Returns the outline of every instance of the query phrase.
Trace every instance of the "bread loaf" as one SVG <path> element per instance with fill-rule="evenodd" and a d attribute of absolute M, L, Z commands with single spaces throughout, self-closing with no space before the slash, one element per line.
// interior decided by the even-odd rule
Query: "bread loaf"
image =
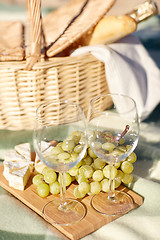
<path fill-rule="evenodd" d="M 101 21 L 97 24 L 89 40 L 88 45 L 103 44 L 107 44 L 112 43 L 126 36 L 135 31 L 136 31 L 137 27 L 137 24 L 135 20 L 129 16 L 125 15 L 121 15 L 123 16 L 107 16 L 103 17 Z"/>

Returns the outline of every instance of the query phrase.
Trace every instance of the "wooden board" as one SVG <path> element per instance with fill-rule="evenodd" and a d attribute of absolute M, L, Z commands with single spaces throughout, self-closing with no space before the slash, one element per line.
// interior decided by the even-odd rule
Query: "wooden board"
<path fill-rule="evenodd" d="M 54 225 L 54 228 L 56 228 L 62 233 L 70 239 L 75 240 L 79 239 L 95 231 L 104 225 L 114 220 L 121 216 L 107 216 L 97 213 L 90 205 L 91 196 L 86 196 L 82 201 L 85 205 L 87 209 L 87 213 L 85 217 L 81 221 L 70 226 L 64 226 Z M 51 200 L 58 197 L 59 196 L 49 195 L 48 197 L 44 198 L 39 197 L 36 191 L 36 187 L 32 184 L 32 180 L 31 177 L 24 191 L 16 190 L 13 188 L 9 187 L 8 182 L 4 177 L 3 174 L 3 166 L 0 166 L 0 185 L 9 192 L 38 214 L 42 217 L 42 209 L 45 204 Z M 134 204 L 133 209 L 137 208 L 138 207 L 143 204 L 143 197 L 140 196 L 136 193 L 125 187 L 121 185 L 119 189 L 125 192 L 126 192 L 130 195 L 131 195 L 134 200 Z M 67 190 L 66 195 L 66 197 L 74 198 L 73 194 L 73 190 L 75 186 L 73 183 Z M 66 239 L 66 237 L 63 238 Z"/>

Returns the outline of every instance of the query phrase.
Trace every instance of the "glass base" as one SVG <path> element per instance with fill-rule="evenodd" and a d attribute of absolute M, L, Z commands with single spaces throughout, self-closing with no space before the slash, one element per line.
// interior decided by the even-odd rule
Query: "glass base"
<path fill-rule="evenodd" d="M 66 199 L 66 201 L 65 208 L 63 209 L 60 207 L 61 201 L 60 199 L 56 199 L 54 200 L 49 202 L 44 206 L 42 210 L 43 218 L 50 223 L 54 225 L 56 224 L 61 225 L 70 225 L 78 222 L 83 219 L 86 214 L 86 207 L 80 202 L 74 199 Z"/>
<path fill-rule="evenodd" d="M 133 209 L 133 201 L 132 197 L 127 194 L 123 192 L 115 190 L 115 197 L 110 200 L 109 197 L 109 193 L 105 193 L 101 192 L 98 194 L 93 196 L 91 200 L 91 206 L 99 213 L 111 216 L 122 215 L 128 212 L 132 209 Z"/>

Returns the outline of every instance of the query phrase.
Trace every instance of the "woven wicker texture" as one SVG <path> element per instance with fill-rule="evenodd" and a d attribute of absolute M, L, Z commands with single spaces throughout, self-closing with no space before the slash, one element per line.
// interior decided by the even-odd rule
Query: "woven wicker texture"
<path fill-rule="evenodd" d="M 27 63 L 25 69 L 26 70 L 31 70 L 35 62 L 36 62 L 40 59 L 41 53 L 41 48 L 42 30 L 41 11 L 41 0 L 27 0 L 28 19 L 30 23 L 30 27 L 31 37 L 30 42 L 31 40 L 30 48 L 30 52 L 29 50 L 30 55 L 28 56 L 27 57 Z"/>
<path fill-rule="evenodd" d="M 45 37 L 46 48 L 47 48 L 46 54 L 50 57 L 54 56 L 62 51 L 68 47 L 74 42 L 76 41 L 84 35 L 85 35 L 93 29 L 98 22 L 106 13 L 111 7 L 115 1 L 113 0 L 72 0 L 72 1 L 61 7 L 55 11 L 46 16 L 43 20 L 43 26 Z"/>
<path fill-rule="evenodd" d="M 33 129 L 36 108 L 42 103 L 47 100 L 69 100 L 80 104 L 86 115 L 88 108 L 88 104 L 91 99 L 99 94 L 108 93 L 109 91 L 107 82 L 105 76 L 104 64 L 98 60 L 91 54 L 87 54 L 75 57 L 66 57 L 50 58 L 47 60 L 42 62 L 38 62 L 40 50 L 41 22 L 39 8 L 40 10 L 40 0 L 29 0 L 28 6 L 31 6 L 32 10 L 32 14 L 30 13 L 33 30 L 31 38 L 31 54 L 27 60 L 27 66 L 26 61 L 4 62 L 0 62 L 0 129 L 10 129 L 14 130 L 27 129 Z M 29 72 L 28 67 L 29 65 L 29 70 L 33 66 Z M 112 104 L 112 101 L 107 104 Z M 30 11 L 30 7 L 27 10 Z M 102 106 L 103 108 L 107 106 Z"/>
<path fill-rule="evenodd" d="M 104 65 L 94 57 L 90 54 L 78 57 L 68 57 L 60 59 L 51 59 L 47 62 L 35 64 L 32 71 L 24 71 L 23 68 L 26 64 L 21 64 L 21 69 L 19 64 L 15 62 L 9 70 L 6 63 L 0 64 L 0 128 L 6 128 L 15 130 L 22 129 L 32 129 L 35 115 L 36 108 L 42 103 L 47 100 L 68 100 L 73 101 L 81 105 L 85 113 L 87 112 L 90 99 L 99 94 L 106 93 L 109 91 L 105 76 Z"/>

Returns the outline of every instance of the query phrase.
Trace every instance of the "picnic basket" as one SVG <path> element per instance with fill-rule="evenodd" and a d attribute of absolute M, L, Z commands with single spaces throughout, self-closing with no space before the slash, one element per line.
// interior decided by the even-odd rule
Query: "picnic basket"
<path fill-rule="evenodd" d="M 104 64 L 89 53 L 74 57 L 66 56 L 68 57 L 50 57 L 45 59 L 41 45 L 43 33 L 42 29 L 41 6 L 40 0 L 27 0 L 27 11 L 30 17 L 30 31 L 31 35 L 30 40 L 30 53 L 25 60 L 19 61 L 8 61 L 0 62 L 0 129 L 7 129 L 14 130 L 29 129 L 33 129 L 33 123 L 37 106 L 47 100 L 69 100 L 80 104 L 86 114 L 89 102 L 89 100 L 99 94 L 108 93 L 109 91 L 105 75 Z"/>

